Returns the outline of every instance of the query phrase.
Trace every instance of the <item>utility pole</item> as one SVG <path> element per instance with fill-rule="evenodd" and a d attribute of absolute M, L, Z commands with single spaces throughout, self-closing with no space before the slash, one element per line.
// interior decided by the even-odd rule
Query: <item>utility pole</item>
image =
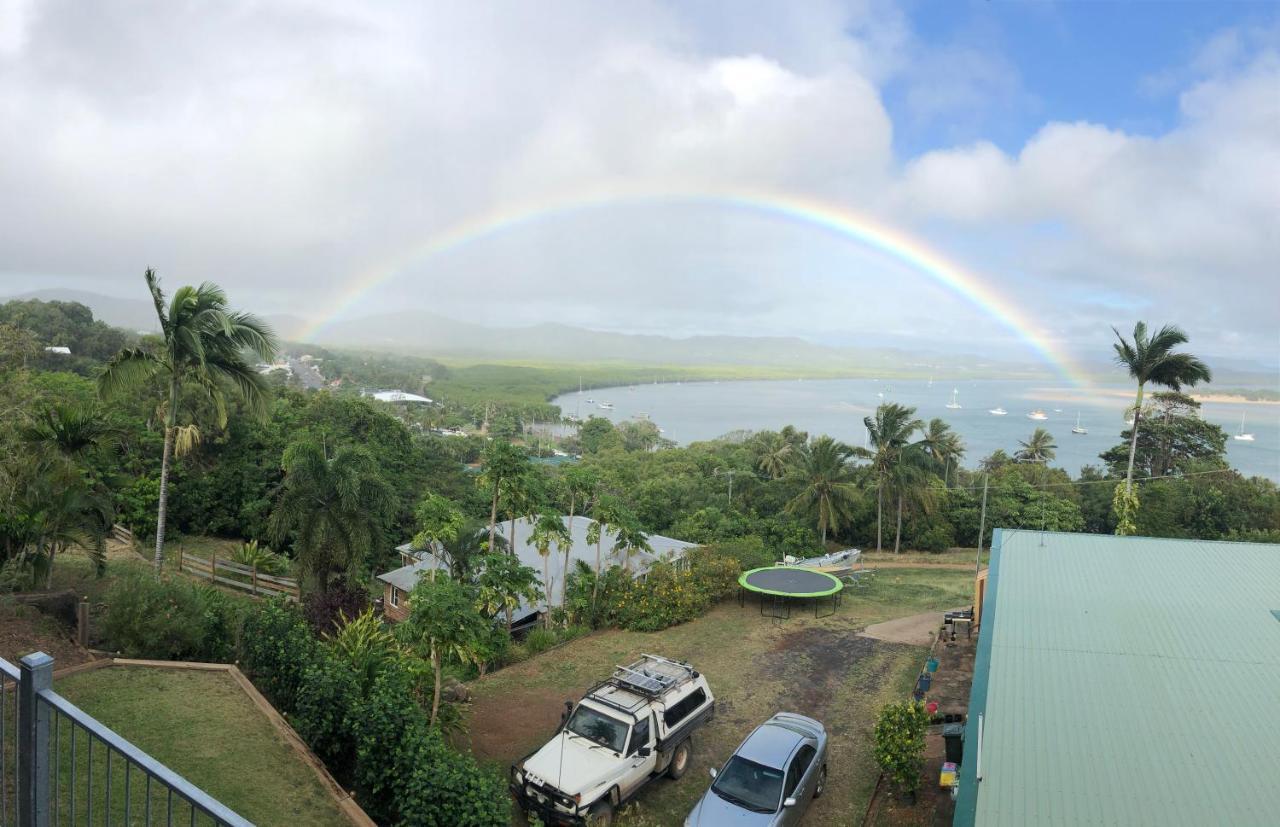
<path fill-rule="evenodd" d="M 975 560 L 975 578 L 980 572 L 980 560 L 983 547 L 983 539 L 985 535 L 985 520 L 987 501 L 989 479 L 989 475 L 984 474 L 984 482 L 981 509 L 980 525 L 977 554 Z"/>
<path fill-rule="evenodd" d="M 713 476 L 719 476 L 724 475 L 728 477 L 728 504 L 731 509 L 732 507 L 732 490 L 733 478 L 735 471 L 731 469 L 717 469 L 713 472 Z"/>

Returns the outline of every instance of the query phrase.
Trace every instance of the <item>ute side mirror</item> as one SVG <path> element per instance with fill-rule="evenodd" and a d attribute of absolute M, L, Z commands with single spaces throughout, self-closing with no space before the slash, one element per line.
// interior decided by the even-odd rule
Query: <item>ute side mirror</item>
<path fill-rule="evenodd" d="M 794 807 L 797 803 L 797 799 L 793 797 L 789 797 L 784 800 L 783 805 L 784 808 Z"/>
<path fill-rule="evenodd" d="M 574 704 L 572 700 L 566 700 L 564 703 L 565 709 L 561 715 L 560 721 L 562 725 L 566 723 L 572 712 Z"/>
<path fill-rule="evenodd" d="M 638 749 L 637 753 L 639 757 L 644 758 L 649 757 L 652 753 L 652 748 L 647 746 L 643 746 Z"/>
<path fill-rule="evenodd" d="M 712 767 L 713 768 L 709 768 L 709 773 L 711 778 L 714 779 L 717 777 L 718 773 L 716 768 Z"/>

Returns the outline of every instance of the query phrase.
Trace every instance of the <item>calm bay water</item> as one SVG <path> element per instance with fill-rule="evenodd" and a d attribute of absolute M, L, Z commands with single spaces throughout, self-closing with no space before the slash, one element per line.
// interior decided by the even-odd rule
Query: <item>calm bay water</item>
<path fill-rule="evenodd" d="M 1120 441 L 1125 407 L 1131 403 L 1133 390 L 1126 386 L 1079 389 L 1022 381 L 949 381 L 848 379 L 840 380 L 700 382 L 611 388 L 569 393 L 554 400 L 564 413 L 601 416 L 616 422 L 646 416 L 662 428 L 666 437 L 682 444 L 715 438 L 735 430 L 776 430 L 789 424 L 813 434 L 825 433 L 854 445 L 863 445 L 866 434 L 862 421 L 883 400 L 916 407 L 919 418 L 943 417 L 963 438 L 967 449 L 964 465 L 970 467 L 999 447 L 1012 454 L 1037 426 L 1048 429 L 1058 446 L 1055 464 L 1075 475 L 1086 464 L 1102 465 L 1097 455 Z M 1202 416 L 1235 435 L 1243 413 L 1254 443 L 1228 440 L 1228 459 L 1242 473 L 1280 479 L 1280 405 L 1205 402 Z M 1031 421 L 1026 414 L 1039 408 L 1049 416 L 1047 421 Z M 1078 413 L 1088 435 L 1071 434 Z M 954 388 L 960 409 L 946 409 Z M 1007 410 L 1007 416 L 992 416 L 987 410 L 1000 406 Z M 612 402 L 614 410 L 600 410 L 599 402 Z"/>

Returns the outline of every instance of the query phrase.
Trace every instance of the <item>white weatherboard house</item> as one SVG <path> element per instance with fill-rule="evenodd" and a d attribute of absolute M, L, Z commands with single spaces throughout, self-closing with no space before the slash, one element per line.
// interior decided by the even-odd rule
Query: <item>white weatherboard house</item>
<path fill-rule="evenodd" d="M 414 549 L 410 542 L 396 548 L 406 564 L 395 570 L 379 575 L 377 579 L 384 583 L 384 611 L 389 619 L 399 620 L 408 616 L 407 597 L 422 575 L 434 568 L 445 568 L 446 564 L 429 551 Z M 640 577 L 658 560 L 679 560 L 694 544 L 660 535 L 648 535 L 648 542 L 654 553 L 632 552 L 630 566 L 633 576 Z M 571 520 L 567 515 L 564 519 L 566 527 L 570 527 L 573 541 L 568 550 L 568 572 L 572 571 L 578 559 L 594 569 L 596 558 L 596 545 L 587 542 L 586 535 L 594 520 L 579 515 Z M 535 570 L 539 584 L 543 575 L 543 560 L 535 546 L 527 542 L 532 533 L 533 521 L 523 517 L 515 523 L 515 545 L 513 550 L 523 564 Z M 552 544 L 549 558 L 550 606 L 560 606 L 561 589 L 566 575 L 565 550 Z M 601 553 L 601 568 L 623 563 L 622 554 L 614 555 L 612 550 L 616 533 L 609 528 L 602 532 Z M 513 614 L 513 625 L 531 621 L 548 609 L 545 600 L 535 605 L 521 605 Z M 497 534 L 510 541 L 513 522 L 509 520 L 498 523 Z"/>

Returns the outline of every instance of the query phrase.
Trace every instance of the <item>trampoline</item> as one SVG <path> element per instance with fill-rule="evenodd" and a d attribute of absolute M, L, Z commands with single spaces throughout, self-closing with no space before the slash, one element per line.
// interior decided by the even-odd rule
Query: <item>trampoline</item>
<path fill-rule="evenodd" d="M 776 617 L 790 617 L 791 599 L 814 599 L 814 613 L 817 618 L 822 598 L 830 596 L 832 600 L 830 613 L 834 613 L 839 603 L 843 583 L 831 574 L 800 566 L 772 566 L 754 569 L 743 573 L 739 578 L 740 591 L 739 595 L 740 605 L 745 606 L 747 591 L 760 594 L 760 612 L 764 616 L 766 604 L 771 608 L 770 615 Z"/>

